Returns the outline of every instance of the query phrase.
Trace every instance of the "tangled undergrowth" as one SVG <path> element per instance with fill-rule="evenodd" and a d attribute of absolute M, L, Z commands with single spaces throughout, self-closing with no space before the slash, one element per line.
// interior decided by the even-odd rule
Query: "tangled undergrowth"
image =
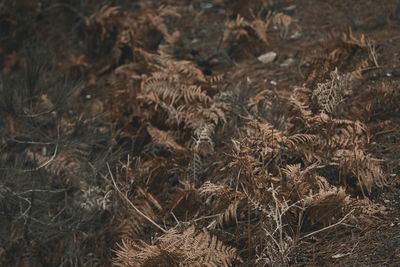
<path fill-rule="evenodd" d="M 398 152 L 400 91 L 398 78 L 385 79 L 389 65 L 381 60 L 378 41 L 348 26 L 342 32 L 325 34 L 318 44 L 307 42 L 301 57 L 280 58 L 264 65 L 256 58 L 265 51 L 280 50 L 301 38 L 302 24 L 289 1 L 239 1 L 230 7 L 228 1 L 216 1 L 205 4 L 201 1 L 152 1 L 105 3 L 87 1 L 43 2 L 39 7 L 27 0 L 17 4 L 6 1 L 7 10 L 2 10 L 1 27 L 9 33 L 7 44 L 3 39 L 0 54 L 2 59 L 0 91 L 1 133 L 0 183 L 1 235 L 0 264 L 6 266 L 293 266 L 328 264 L 329 260 L 344 257 L 338 252 L 316 260 L 318 253 L 313 243 L 333 235 L 356 235 L 386 221 L 390 212 L 378 199 L 386 191 L 398 192 Z M 223 22 L 209 29 L 198 24 L 208 11 L 210 16 Z M 193 27 L 203 29 L 204 40 L 195 39 L 193 30 L 184 27 L 181 21 L 191 21 Z M 288 75 L 292 75 L 286 86 L 277 86 L 276 77 Z M 381 137 L 394 138 L 390 145 L 394 150 L 376 148 L 378 144 L 389 146 Z M 400 262 L 398 248 L 389 263 Z M 56 28 L 61 23 L 73 25 L 73 29 Z M 289 71 L 287 65 L 298 60 L 298 66 Z M 16 10 L 23 10 L 28 16 L 20 17 Z M 24 36 L 23 28 L 32 33 Z M 23 42 L 13 46 L 16 39 Z"/>

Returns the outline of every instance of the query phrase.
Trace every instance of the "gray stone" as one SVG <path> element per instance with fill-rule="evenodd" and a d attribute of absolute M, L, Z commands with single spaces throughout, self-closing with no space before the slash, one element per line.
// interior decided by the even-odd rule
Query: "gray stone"
<path fill-rule="evenodd" d="M 277 55 L 275 52 L 271 51 L 269 52 L 268 52 L 259 56 L 257 59 L 262 62 L 262 63 L 267 64 L 274 61 Z"/>

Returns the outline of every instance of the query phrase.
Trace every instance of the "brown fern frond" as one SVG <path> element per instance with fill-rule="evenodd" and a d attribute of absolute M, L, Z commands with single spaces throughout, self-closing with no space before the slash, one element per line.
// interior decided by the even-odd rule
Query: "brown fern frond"
<path fill-rule="evenodd" d="M 372 187 L 376 186 L 381 188 L 386 185 L 386 178 L 382 169 L 381 162 L 383 161 L 372 157 L 369 154 L 365 153 L 362 149 L 355 147 L 354 150 L 337 150 L 335 154 L 333 159 L 334 163 L 332 164 L 338 165 L 341 172 L 341 177 L 350 178 L 356 181 L 356 185 L 358 183 L 362 192 L 364 187 L 366 188 L 368 193 L 371 193 Z"/>
<path fill-rule="evenodd" d="M 321 223 L 325 226 L 329 225 L 337 219 L 344 215 L 349 204 L 350 206 L 350 199 L 343 188 L 332 187 L 328 189 L 322 189 L 316 196 L 305 199 L 305 204 L 307 211 L 307 219 L 313 224 L 317 223 Z"/>
<path fill-rule="evenodd" d="M 289 151 L 291 155 L 297 157 L 301 158 L 305 160 L 305 162 L 311 163 L 316 161 L 321 161 L 321 156 L 317 152 L 315 148 L 315 144 L 319 143 L 320 137 L 315 134 L 295 134 L 288 137 L 285 137 L 284 142 L 285 146 Z"/>
<path fill-rule="evenodd" d="M 362 47 L 367 47 L 367 42 L 364 34 L 361 34 L 360 38 L 359 39 L 354 36 L 351 28 L 349 28 L 349 32 L 346 34 L 347 33 L 343 33 L 343 37 L 342 38 L 343 42 L 351 45 L 355 45 L 364 48 Z"/>
<path fill-rule="evenodd" d="M 276 15 L 275 13 L 272 19 L 272 23 L 277 26 L 280 30 L 280 36 L 282 39 L 286 39 L 289 30 L 289 26 L 292 24 L 293 20 L 292 17 L 289 16 L 283 13 L 277 13 Z"/>
<path fill-rule="evenodd" d="M 99 11 L 93 14 L 88 18 L 86 20 L 86 24 L 88 28 L 93 28 L 95 24 L 99 24 L 101 31 L 101 40 L 103 40 L 109 37 L 114 25 L 120 23 L 121 16 L 121 12 L 119 10 L 119 6 L 112 6 L 104 5 Z"/>
<path fill-rule="evenodd" d="M 362 77 L 363 73 L 369 69 L 370 69 L 370 64 L 369 59 L 365 59 L 358 64 L 357 65 L 354 70 L 355 71 L 350 72 L 345 75 L 351 80 L 360 80 Z"/>
<path fill-rule="evenodd" d="M 399 85 L 398 82 L 390 81 L 384 81 L 376 85 L 372 85 L 367 87 L 365 91 L 360 94 L 355 101 L 361 101 L 366 103 L 363 107 L 359 109 L 360 116 L 364 117 L 364 121 L 370 121 L 372 116 L 377 113 L 391 114 L 395 114 L 400 108 L 398 104 L 400 100 L 400 93 L 398 89 Z"/>
<path fill-rule="evenodd" d="M 294 134 L 294 135 L 287 137 L 285 141 L 286 142 L 291 145 L 295 147 L 299 144 L 313 143 L 318 140 L 318 137 L 316 135 L 310 134 Z"/>
<path fill-rule="evenodd" d="M 330 151 L 337 149 L 343 149 L 352 148 L 355 146 L 359 146 L 367 144 L 369 141 L 369 134 L 366 129 L 365 125 L 358 121 L 342 120 L 335 119 L 329 122 L 334 127 L 332 132 L 320 139 L 319 146 L 320 144 L 320 148 L 328 149 Z"/>
<path fill-rule="evenodd" d="M 176 75 L 179 75 L 191 81 L 202 82 L 206 82 L 206 78 L 202 72 L 193 62 L 185 60 L 178 61 L 173 59 L 171 56 L 161 52 L 159 57 L 156 58 L 156 63 L 154 66 L 155 68 L 160 70 L 160 72 L 153 73 L 153 76 L 158 75 L 162 75 L 162 77 L 166 77 L 169 81 L 173 81 L 180 77 Z"/>
<path fill-rule="evenodd" d="M 162 53 L 157 57 L 154 66 L 155 70 L 151 75 L 142 82 L 141 91 L 138 95 L 137 99 L 142 101 L 142 108 L 147 110 L 149 105 L 154 107 L 154 111 L 153 115 L 161 114 L 156 111 L 161 106 L 167 113 L 167 123 L 179 125 L 183 121 L 185 128 L 197 129 L 203 125 L 211 123 L 215 125 L 226 123 L 227 119 L 225 114 L 230 108 L 228 104 L 219 99 L 219 93 L 211 97 L 209 93 L 214 85 L 212 81 L 208 80 L 198 68 L 192 63 L 188 61 L 177 61 Z"/>
<path fill-rule="evenodd" d="M 185 151 L 185 148 L 178 144 L 173 137 L 172 133 L 160 130 L 153 126 L 149 124 L 148 124 L 146 128 L 151 137 L 152 137 L 153 141 L 157 143 L 165 146 L 169 149 L 173 151 Z"/>
<path fill-rule="evenodd" d="M 222 83 L 224 80 L 224 74 L 217 74 L 219 75 L 215 75 L 207 77 L 206 76 L 207 81 L 212 84 Z"/>
<path fill-rule="evenodd" d="M 273 24 L 280 25 L 286 27 L 287 27 L 292 23 L 293 19 L 289 16 L 283 13 L 276 13 L 278 14 L 274 14 L 272 21 Z"/>
<path fill-rule="evenodd" d="M 298 117 L 304 119 L 310 118 L 313 114 L 313 113 L 310 109 L 309 105 L 308 104 L 301 101 L 292 95 L 289 100 L 292 106 L 295 111 L 301 114 L 302 115 Z"/>
<path fill-rule="evenodd" d="M 128 240 L 123 240 L 116 252 L 116 258 L 114 263 L 118 266 L 208 266 L 230 266 L 236 260 L 240 260 L 237 255 L 236 249 L 228 246 L 223 245 L 221 241 L 217 240 L 216 237 L 201 232 L 197 232 L 193 226 L 179 233 L 176 229 L 170 229 L 162 236 L 156 239 L 156 245 L 149 245 L 142 241 L 135 242 Z"/>
<path fill-rule="evenodd" d="M 296 164 L 292 165 L 288 164 L 285 168 L 282 168 L 282 172 L 285 176 L 285 185 L 286 191 L 290 194 L 289 199 L 296 201 L 303 199 L 317 192 L 326 187 L 328 183 L 325 178 L 317 174 L 316 170 L 323 167 L 316 163 L 302 169 L 300 164 Z"/>
<path fill-rule="evenodd" d="M 307 74 L 307 80 L 306 87 L 315 88 L 318 83 L 324 83 L 324 81 L 329 79 L 330 73 L 336 69 L 346 73 L 347 78 L 357 79 L 365 70 L 370 69 L 368 62 L 372 62 L 377 66 L 377 55 L 372 41 L 369 41 L 370 45 L 369 47 L 367 40 L 363 34 L 361 36 L 358 40 L 353 34 L 351 29 L 349 29 L 349 33 L 344 33 L 342 37 L 336 34 L 331 35 L 320 44 L 322 49 L 316 52 L 312 55 L 310 60 L 313 67 Z M 355 69 L 354 67 L 353 58 L 355 54 L 359 55 L 361 59 L 356 64 Z"/>
<path fill-rule="evenodd" d="M 208 107 L 201 108 L 193 111 L 197 111 L 197 114 L 195 113 L 197 117 L 204 118 L 205 123 L 206 122 L 210 122 L 215 125 L 221 124 L 225 124 L 227 121 L 226 112 L 230 110 L 230 108 L 229 104 L 219 101 L 215 98 L 212 104 Z M 193 125 L 192 128 L 198 128 L 194 126 L 199 125 L 197 126 L 201 127 L 201 123 L 193 123 L 197 121 L 195 121 L 195 116 L 188 115 L 188 119 L 189 118 L 188 122 L 192 125 Z"/>
<path fill-rule="evenodd" d="M 259 109 L 259 104 L 263 101 L 268 101 L 268 98 L 266 98 L 266 94 L 267 94 L 271 91 L 267 89 L 264 89 L 255 95 L 250 97 L 248 104 L 249 105 L 247 105 L 252 112 L 258 113 Z"/>
<path fill-rule="evenodd" d="M 126 219 L 125 217 L 117 227 L 117 231 L 122 238 L 123 239 L 135 239 L 139 237 L 143 234 L 143 223 L 146 223 L 141 216 L 137 216 L 136 214 L 132 214 L 132 215 L 127 217 Z"/>
<path fill-rule="evenodd" d="M 136 242 L 126 239 L 122 240 L 122 244 L 119 244 L 119 250 L 116 251 L 116 258 L 114 264 L 117 266 L 127 267 L 154 266 L 172 266 L 170 267 L 178 266 L 182 259 L 184 255 L 168 251 L 165 250 L 157 246 L 151 246 L 140 240 Z"/>
<path fill-rule="evenodd" d="M 243 36 L 249 36 L 249 31 L 254 33 L 255 36 L 264 43 L 269 45 L 268 39 L 267 35 L 268 29 L 272 21 L 273 14 L 270 10 L 264 19 L 261 17 L 262 9 L 260 9 L 256 16 L 250 9 L 253 20 L 250 22 L 246 20 L 239 14 L 237 15 L 236 20 L 229 20 L 225 22 L 226 29 L 224 33 L 224 37 L 223 40 L 226 41 L 230 35 L 234 35 L 235 39 L 237 40 Z M 277 23 L 281 21 L 277 21 Z"/>
<path fill-rule="evenodd" d="M 159 202 L 156 199 L 151 193 L 149 193 L 147 189 L 144 189 L 139 186 L 137 188 L 138 196 L 142 197 L 154 205 L 159 211 L 163 211 L 163 209 Z"/>
<path fill-rule="evenodd" d="M 214 214 L 219 214 L 218 221 L 221 227 L 228 224 L 232 221 L 237 221 L 238 217 L 237 212 L 240 204 L 242 207 L 245 202 L 245 195 L 242 193 L 234 190 L 227 186 L 217 185 L 207 181 L 202 185 L 199 189 L 200 194 L 208 197 L 206 203 L 212 206 L 211 212 Z M 211 203 L 213 197 L 216 199 Z"/>
<path fill-rule="evenodd" d="M 192 215 L 196 213 L 199 206 L 200 200 L 200 196 L 198 190 L 192 182 L 186 181 L 180 181 L 180 184 L 183 185 L 183 188 L 179 187 L 176 188 L 176 193 L 172 194 L 170 204 L 169 214 L 173 213 L 179 218 L 183 218 L 183 220 L 187 220 L 187 217 Z"/>
<path fill-rule="evenodd" d="M 225 23 L 226 30 L 224 32 L 223 41 L 227 41 L 230 35 L 234 34 L 237 41 L 241 36 L 245 36 L 249 35 L 245 28 L 250 25 L 249 24 L 243 17 L 241 17 L 239 13 L 236 18 L 236 20 L 227 20 Z"/>
<path fill-rule="evenodd" d="M 262 12 L 261 8 L 260 10 L 255 17 L 253 13 L 253 20 L 249 25 L 253 30 L 259 39 L 263 41 L 265 44 L 269 45 L 267 34 L 268 28 L 272 21 L 272 13 L 270 10 L 264 19 L 261 18 L 261 10 Z"/>

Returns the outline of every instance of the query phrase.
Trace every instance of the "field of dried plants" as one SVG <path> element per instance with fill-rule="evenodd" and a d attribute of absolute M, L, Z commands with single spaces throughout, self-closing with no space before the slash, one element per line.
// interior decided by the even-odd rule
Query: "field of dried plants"
<path fill-rule="evenodd" d="M 400 3 L 395 0 L 370 1 L 264 0 L 209 0 L 140 0 L 68 0 L 20 1 L 2 0 L 0 6 L 0 266 L 380 266 L 400 266 Z"/>

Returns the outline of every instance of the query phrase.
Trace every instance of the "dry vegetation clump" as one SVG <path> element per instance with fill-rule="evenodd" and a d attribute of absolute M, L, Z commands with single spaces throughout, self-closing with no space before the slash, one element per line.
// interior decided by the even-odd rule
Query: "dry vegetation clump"
<path fill-rule="evenodd" d="M 16 6 L 27 9 L 33 5 L 23 1 L 14 5 L 5 1 L 10 10 L 1 14 L 9 19 L 0 26 L 15 32 L 14 39 L 23 37 L 19 25 L 35 31 L 13 50 L 10 45 L 1 45 L 0 118 L 1 145 L 0 168 L 0 266 L 272 266 L 323 265 L 331 260 L 352 254 L 357 245 L 347 254 L 315 250 L 314 243 L 322 244 L 325 236 L 354 236 L 387 219 L 389 212 L 380 202 L 380 196 L 398 189 L 398 151 L 378 147 L 378 143 L 398 147 L 399 123 L 397 116 L 399 99 L 398 80 L 377 79 L 382 67 L 378 42 L 351 27 L 341 33 L 325 33 L 317 44 L 299 33 L 308 26 L 293 10 L 303 11 L 306 7 L 287 5 L 289 1 L 238 1 L 232 7 L 224 1 L 159 1 L 65 2 L 46 1 L 28 14 L 38 25 L 29 25 L 30 20 L 14 15 Z M 273 50 L 279 52 L 275 61 L 265 64 L 257 61 L 258 55 Z M 49 20 L 73 24 L 72 30 L 61 29 L 55 36 L 57 25 L 50 25 Z M 302 56 L 292 48 L 301 45 Z M 282 64 L 284 53 L 292 60 Z M 49 37 L 44 36 L 41 27 L 49 30 Z M 60 10 L 60 16 L 54 15 L 53 10 Z M 193 29 L 183 26 L 187 21 Z M 201 42 L 192 36 L 201 36 Z M 292 61 L 299 65 L 290 67 Z"/>

